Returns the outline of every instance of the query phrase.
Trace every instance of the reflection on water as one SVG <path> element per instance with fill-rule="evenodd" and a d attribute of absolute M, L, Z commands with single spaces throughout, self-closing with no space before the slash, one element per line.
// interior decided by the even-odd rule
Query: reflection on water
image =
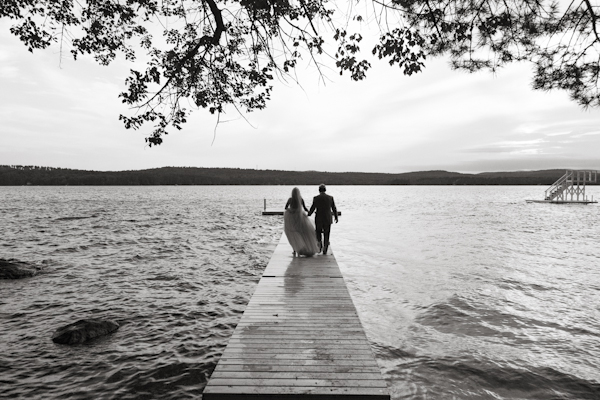
<path fill-rule="evenodd" d="M 282 232 L 282 217 L 260 217 L 264 197 L 270 207 L 285 203 L 290 187 L 0 187 L 0 257 L 32 262 L 45 268 L 40 276 L 19 281 L 0 281 L 0 398 L 197 398 L 231 335 Z M 503 399 L 598 399 L 600 391 L 600 252 L 596 243 L 600 214 L 598 206 L 563 206 L 525 203 L 524 199 L 541 197 L 542 187 L 327 187 L 343 214 L 332 230 L 331 244 L 394 399 L 498 398 Z M 116 333 L 88 344 L 72 347 L 54 344 L 49 338 L 56 328 L 84 317 L 109 317 L 122 324 Z M 308 199 L 317 187 L 299 187 Z M 597 186 L 587 190 L 597 198 Z"/>

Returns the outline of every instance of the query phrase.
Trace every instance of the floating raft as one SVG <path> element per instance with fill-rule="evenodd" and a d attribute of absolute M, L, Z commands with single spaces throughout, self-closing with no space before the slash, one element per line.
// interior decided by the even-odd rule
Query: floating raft
<path fill-rule="evenodd" d="M 567 200 L 563 201 L 559 200 L 526 200 L 527 203 L 540 203 L 561 204 L 594 204 L 598 203 L 597 201 L 589 200 L 583 200 L 579 201 L 573 200 Z"/>
<path fill-rule="evenodd" d="M 544 200 L 526 200 L 527 203 L 539 203 L 562 204 L 594 204 L 598 202 L 592 199 L 590 201 L 585 194 L 586 184 L 597 183 L 597 179 L 598 171 L 592 170 L 566 170 L 565 174 L 555 182 L 545 191 Z"/>
<path fill-rule="evenodd" d="M 292 248 L 283 234 L 281 239 L 249 303 L 203 393 L 203 400 L 228 399 L 346 399 L 359 400 L 390 399 L 388 389 L 375 359 L 336 261 L 330 250 L 328 255 L 317 255 L 313 257 L 292 257 Z"/>

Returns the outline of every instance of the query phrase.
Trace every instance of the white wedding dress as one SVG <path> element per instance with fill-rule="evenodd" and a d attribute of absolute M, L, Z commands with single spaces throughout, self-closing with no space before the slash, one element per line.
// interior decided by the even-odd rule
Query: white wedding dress
<path fill-rule="evenodd" d="M 315 227 L 301 206 L 294 208 L 287 208 L 284 213 L 284 231 L 287 238 L 294 251 L 299 255 L 311 256 L 319 252 L 318 244 L 316 240 Z M 299 203 L 302 204 L 301 200 Z"/>

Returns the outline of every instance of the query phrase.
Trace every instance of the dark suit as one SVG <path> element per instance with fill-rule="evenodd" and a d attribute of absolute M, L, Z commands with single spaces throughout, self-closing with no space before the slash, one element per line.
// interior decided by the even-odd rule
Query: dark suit
<path fill-rule="evenodd" d="M 308 213 L 310 217 L 316 209 L 315 223 L 317 240 L 320 244 L 322 242 L 326 251 L 329 244 L 330 229 L 332 222 L 332 211 L 335 215 L 335 219 L 337 223 L 337 211 L 333 197 L 323 192 L 313 198 L 313 203 Z M 321 240 L 322 233 L 324 237 L 324 241 Z"/>

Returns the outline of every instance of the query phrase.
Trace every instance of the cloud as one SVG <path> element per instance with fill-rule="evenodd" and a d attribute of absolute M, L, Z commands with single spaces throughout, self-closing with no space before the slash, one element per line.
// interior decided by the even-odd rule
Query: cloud
<path fill-rule="evenodd" d="M 565 132 L 560 132 L 546 133 L 546 136 L 552 136 L 550 137 L 556 136 L 560 136 L 569 135 L 573 132 L 569 131 L 563 131 Z"/>
<path fill-rule="evenodd" d="M 589 132 L 586 132 L 571 136 L 574 138 L 578 138 L 588 136 L 595 136 L 600 135 L 600 131 L 593 131 Z"/>
<path fill-rule="evenodd" d="M 119 113 L 132 114 L 117 97 L 130 66 L 120 60 L 108 68 L 96 65 L 88 56 L 74 62 L 64 58 L 60 67 L 60 56 L 55 50 L 35 52 L 32 56 L 0 23 L 0 38 L 4 46 L 0 51 L 0 119 L 2 123 L 0 156 L 2 163 L 43 165 L 87 169 L 113 170 L 158 167 L 166 165 L 336 171 L 395 172 L 434 169 L 458 170 L 537 169 L 596 159 L 595 151 L 600 145 L 600 115 L 598 110 L 582 111 L 560 92 L 546 93 L 529 91 L 529 67 L 517 64 L 494 75 L 486 73 L 469 74 L 450 70 L 444 60 L 429 60 L 425 72 L 409 77 L 403 76 L 400 70 L 377 62 L 365 82 L 353 82 L 332 72 L 326 85 L 320 84 L 315 70 L 310 68 L 297 71 L 302 84 L 275 82 L 275 89 L 266 110 L 240 116 L 234 109 L 229 109 L 217 126 L 217 118 L 202 109 L 194 113 L 182 131 L 172 131 L 161 146 L 149 149 L 143 140 L 152 127 L 137 131 L 125 130 L 118 118 Z"/>
<path fill-rule="evenodd" d="M 542 139 L 534 139 L 532 140 L 523 140 L 519 141 L 515 140 L 510 141 L 508 140 L 489 144 L 489 145 L 465 149 L 465 153 L 496 153 L 519 154 L 538 154 L 541 152 L 539 147 L 547 142 Z"/>

